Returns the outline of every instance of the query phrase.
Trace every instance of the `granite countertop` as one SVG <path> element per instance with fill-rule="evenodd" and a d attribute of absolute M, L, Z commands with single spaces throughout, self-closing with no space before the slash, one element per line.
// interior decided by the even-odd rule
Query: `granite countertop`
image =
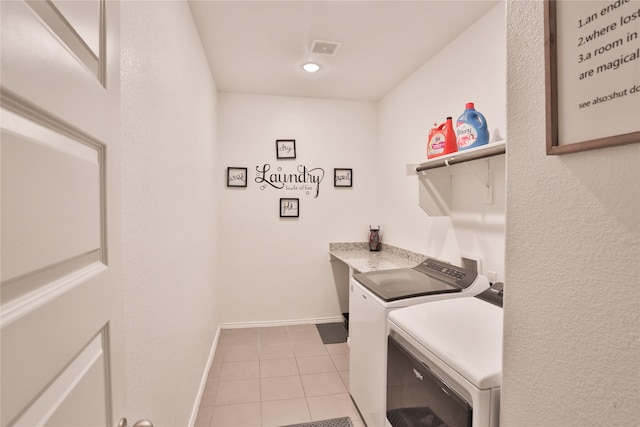
<path fill-rule="evenodd" d="M 364 272 L 402 268 L 410 268 L 414 267 L 426 259 L 426 255 L 413 252 L 382 243 L 380 251 L 374 252 L 369 250 L 368 242 L 356 242 L 352 243 L 329 243 L 329 252 L 331 256 L 343 262 L 358 272 Z"/>

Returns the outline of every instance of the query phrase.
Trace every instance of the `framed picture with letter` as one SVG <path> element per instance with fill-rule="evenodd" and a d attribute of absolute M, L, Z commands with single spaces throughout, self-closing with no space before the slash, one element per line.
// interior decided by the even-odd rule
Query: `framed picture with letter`
<path fill-rule="evenodd" d="M 239 167 L 227 167 L 227 187 L 247 187 L 247 168 Z"/>
<path fill-rule="evenodd" d="M 299 217 L 299 198 L 280 198 L 280 205 L 279 209 L 281 218 L 290 217 Z"/>
<path fill-rule="evenodd" d="M 348 168 L 334 168 L 334 187 L 352 187 L 353 182 L 352 177 L 352 169 Z"/>
<path fill-rule="evenodd" d="M 296 145 L 294 139 L 290 139 L 288 140 L 276 140 L 276 147 L 277 159 L 296 159 Z"/>
<path fill-rule="evenodd" d="M 640 92 L 640 38 L 638 34 L 638 2 L 620 1 L 590 1 L 544 0 L 545 47 L 546 119 L 547 124 L 546 151 L 548 155 L 566 154 L 588 150 L 640 142 L 640 103 L 638 99 Z"/>

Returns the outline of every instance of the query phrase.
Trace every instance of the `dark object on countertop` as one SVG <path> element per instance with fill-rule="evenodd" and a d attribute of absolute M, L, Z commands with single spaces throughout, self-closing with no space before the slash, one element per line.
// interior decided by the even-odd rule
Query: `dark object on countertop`
<path fill-rule="evenodd" d="M 343 417 L 341 418 L 330 419 L 328 420 L 314 421 L 307 423 L 298 424 L 285 426 L 286 427 L 354 427 L 349 417 Z"/>
<path fill-rule="evenodd" d="M 347 342 L 348 332 L 343 323 L 324 323 L 322 324 L 316 324 L 316 327 L 324 344 L 331 344 L 342 343 Z"/>
<path fill-rule="evenodd" d="M 380 251 L 381 247 L 381 240 L 379 230 L 380 230 L 380 226 L 377 227 L 379 228 L 372 228 L 370 225 L 369 240 L 369 247 L 370 251 Z"/>

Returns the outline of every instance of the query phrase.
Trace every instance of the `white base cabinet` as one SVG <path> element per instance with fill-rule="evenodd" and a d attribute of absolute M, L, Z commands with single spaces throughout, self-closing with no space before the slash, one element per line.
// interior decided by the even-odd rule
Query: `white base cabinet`
<path fill-rule="evenodd" d="M 368 427 L 384 427 L 386 423 L 386 364 L 387 342 L 387 309 L 377 302 L 375 297 L 352 278 L 350 284 L 349 313 L 350 371 L 350 393 Z"/>

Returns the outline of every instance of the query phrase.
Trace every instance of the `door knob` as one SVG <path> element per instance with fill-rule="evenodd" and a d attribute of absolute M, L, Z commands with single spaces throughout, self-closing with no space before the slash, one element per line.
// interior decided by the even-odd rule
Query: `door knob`
<path fill-rule="evenodd" d="M 144 419 L 136 422 L 133 426 L 134 427 L 153 427 L 153 425 L 151 421 Z M 128 427 L 127 420 L 125 417 L 121 418 L 117 426 L 118 427 Z"/>

